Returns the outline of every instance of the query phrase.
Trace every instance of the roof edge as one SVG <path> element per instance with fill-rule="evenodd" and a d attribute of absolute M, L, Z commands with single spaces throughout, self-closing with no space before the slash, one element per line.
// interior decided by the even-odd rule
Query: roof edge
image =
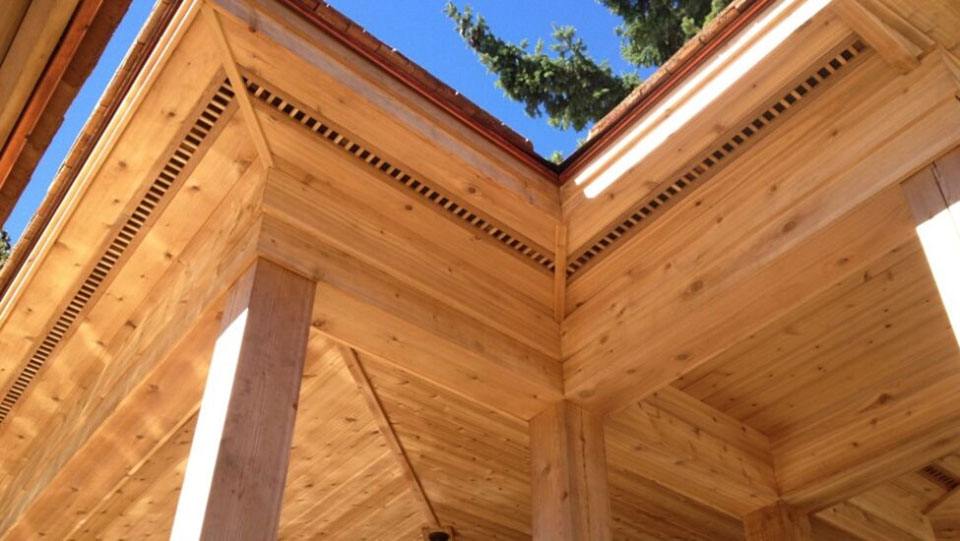
<path fill-rule="evenodd" d="M 361 26 L 326 3 L 315 0 L 278 0 L 278 2 L 303 18 L 333 38 L 341 44 L 384 71 L 424 98 L 469 127 L 509 154 L 537 170 L 556 183 L 558 179 L 559 167 L 536 152 L 529 140 L 416 63 L 365 30 Z"/>
<path fill-rule="evenodd" d="M 0 302 L 5 298 L 12 283 L 23 267 L 81 170 L 137 78 L 181 4 L 183 0 L 159 0 L 150 16 L 102 95 L 95 109 L 74 141 L 41 203 L 14 246 L 9 258 L 0 271 Z"/>
<path fill-rule="evenodd" d="M 559 184 L 563 185 L 608 146 L 638 118 L 648 111 L 712 56 L 715 51 L 720 48 L 776 0 L 736 0 L 724 9 L 720 14 L 679 50 L 662 66 L 591 128 L 588 140 L 558 166 Z"/>

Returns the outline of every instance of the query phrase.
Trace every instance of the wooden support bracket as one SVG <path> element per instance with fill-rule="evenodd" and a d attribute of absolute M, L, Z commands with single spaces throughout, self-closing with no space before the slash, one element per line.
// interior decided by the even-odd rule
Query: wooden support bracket
<path fill-rule="evenodd" d="M 832 6 L 840 18 L 878 52 L 885 61 L 903 73 L 908 72 L 920 65 L 920 58 L 934 47 L 934 41 L 889 7 L 875 0 L 835 0 Z"/>
<path fill-rule="evenodd" d="M 207 22 L 216 41 L 221 53 L 223 65 L 234 92 L 256 148 L 265 166 L 270 167 L 274 166 L 273 156 L 258 117 L 251 102 L 234 56 L 226 37 L 218 13 L 210 4 L 205 3 L 202 9 L 204 18 Z"/>
<path fill-rule="evenodd" d="M 407 455 L 371 382 L 355 350 L 346 346 L 340 346 L 340 352 L 358 388 L 366 401 L 389 448 L 396 458 L 410 484 L 411 490 L 431 531 L 437 531 L 442 529 L 438 518 Z"/>
<path fill-rule="evenodd" d="M 753 512 L 744 517 L 745 536 L 747 541 L 806 541 L 811 540 L 811 526 L 808 516 L 798 512 L 781 501 L 771 506 Z"/>

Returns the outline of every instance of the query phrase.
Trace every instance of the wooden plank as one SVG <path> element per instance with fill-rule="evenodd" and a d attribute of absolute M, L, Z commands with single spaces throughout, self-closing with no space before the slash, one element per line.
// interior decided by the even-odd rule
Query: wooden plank
<path fill-rule="evenodd" d="M 806 541 L 811 540 L 811 527 L 809 519 L 806 515 L 798 512 L 782 502 L 778 502 L 771 506 L 763 508 L 744 516 L 744 526 L 747 541 Z"/>
<path fill-rule="evenodd" d="M 960 345 L 960 149 L 957 149 L 902 183 L 904 194 L 916 222 L 916 230 L 938 289 L 943 304 L 957 340 Z"/>
<path fill-rule="evenodd" d="M 604 426 L 608 458 L 611 463 L 649 479 L 668 489 L 732 516 L 742 516 L 778 501 L 778 491 L 769 441 L 765 437 L 723 413 L 668 386 L 650 399 L 610 415 Z"/>
<path fill-rule="evenodd" d="M 948 493 L 947 497 L 940 501 L 937 506 L 928 512 L 927 516 L 933 529 L 934 534 L 937 540 L 952 539 L 956 539 L 960 538 L 960 492 L 956 489 Z"/>
<path fill-rule="evenodd" d="M 87 399 L 60 416 L 29 419 L 47 429 L 25 449 L 29 460 L 10 464 L 18 476 L 8 483 L 12 492 L 2 498 L 3 516 L 17 523 L 9 528 L 0 524 L 0 531 L 7 531 L 13 536 L 63 538 L 74 525 L 86 520 L 107 494 L 199 403 L 206 369 L 205 345 L 214 343 L 223 292 L 249 264 L 255 253 L 255 231 L 250 231 L 250 201 L 246 194 L 256 190 L 256 178 L 245 177 L 225 199 L 222 208 L 200 226 L 196 236 L 127 321 L 137 321 L 136 329 L 128 325 L 101 348 L 101 355 L 114 361 L 95 386 L 86 388 Z M 5 448 L 13 452 L 17 432 L 6 432 Z"/>
<path fill-rule="evenodd" d="M 839 14 L 843 21 L 875 48 L 885 61 L 902 73 L 906 73 L 919 66 L 919 58 L 934 46 L 934 41 L 885 5 L 875 0 L 836 0 L 831 6 Z"/>
<path fill-rule="evenodd" d="M 948 354 L 956 347 L 943 311 L 918 242 L 911 240 L 788 314 L 717 357 L 716 361 L 689 372 L 677 385 L 689 393 L 775 439 L 817 425 L 820 419 L 840 411 L 851 411 L 870 406 L 882 394 L 898 396 L 930 384 L 953 372 Z"/>
<path fill-rule="evenodd" d="M 777 473 L 784 500 L 804 509 L 821 509 L 852 497 L 875 485 L 918 469 L 956 449 L 960 441 L 960 372 L 955 372 L 932 385 L 902 396 L 893 396 L 877 401 L 870 407 L 818 421 L 818 431 L 800 431 L 772 443 L 777 462 Z M 960 362 L 955 353 L 950 359 L 953 363 Z"/>
<path fill-rule="evenodd" d="M 426 521 L 397 458 L 386 445 L 374 415 L 355 382 L 340 352 L 340 346 L 313 330 L 309 341 L 284 497 L 278 539 L 320 537 L 342 539 L 352 536 L 374 538 L 386 531 L 418 531 Z"/>
<path fill-rule="evenodd" d="M 553 359 L 559 359 L 559 326 L 551 316 L 549 304 L 541 304 L 525 294 L 521 283 L 512 283 L 511 276 L 499 276 L 488 267 L 472 260 L 462 245 L 454 247 L 436 242 L 457 226 L 447 223 L 430 235 L 422 225 L 411 224 L 417 219 L 406 211 L 394 218 L 352 190 L 344 192 L 326 183 L 309 173 L 287 168 L 271 171 L 264 197 L 264 212 L 293 225 L 404 283 L 472 317 Z M 550 285 L 549 275 L 542 273 L 540 285 Z M 404 198 L 402 204 L 412 207 L 420 204 Z M 332 173 L 338 169 L 336 164 L 327 162 Z M 338 201 L 338 205 L 330 205 L 328 201 Z M 403 198 L 403 194 L 389 194 Z"/>
<path fill-rule="evenodd" d="M 0 108 L 0 141 L 6 141 L 23 108 L 53 53 L 80 0 L 37 0 L 31 2 L 0 65 L 0 96 L 4 96 L 4 101 Z"/>
<path fill-rule="evenodd" d="M 610 504 L 607 483 L 605 449 L 602 423 L 600 418 L 567 401 L 560 401 L 530 420 L 533 503 L 533 540 L 611 540 Z"/>
<path fill-rule="evenodd" d="M 11 43 L 15 37 L 19 28 L 21 22 L 30 4 L 30 0 L 11 0 L 5 4 L 5 16 L 0 21 L 0 65 L 2 63 Z"/>
<path fill-rule="evenodd" d="M 559 362 L 462 312 L 451 307 L 330 245 L 308 232 L 266 214 L 260 238 L 260 251 L 265 257 L 292 267 L 318 281 L 317 299 L 327 299 L 314 305 L 314 327 L 323 333 L 364 353 L 386 360 L 460 395 L 523 419 L 529 419 L 561 393 L 561 367 Z"/>
<path fill-rule="evenodd" d="M 904 539 L 930 541 L 934 541 L 934 533 L 929 522 L 921 514 L 920 519 L 924 528 L 922 532 L 915 529 L 911 531 L 905 531 L 887 520 L 890 515 L 878 515 L 858 505 L 852 500 L 846 502 L 842 502 L 822 511 L 816 514 L 820 519 L 843 531 L 860 539 Z M 886 510 L 891 513 L 896 513 L 899 509 L 891 508 Z"/>
<path fill-rule="evenodd" d="M 228 299 L 220 334 L 214 349 L 171 537 L 188 539 L 215 538 L 258 539 L 272 537 L 277 530 L 305 354 L 315 287 L 311 281 L 268 261 L 259 260 L 236 284 Z"/>
<path fill-rule="evenodd" d="M 236 93 L 236 97 L 250 134 L 258 150 L 260 158 L 266 167 L 273 167 L 273 154 L 262 128 L 258 116 L 253 109 L 249 95 L 245 90 L 245 84 L 237 66 L 235 58 L 224 32 L 218 13 L 207 3 L 202 7 L 203 15 L 221 53 L 223 65 L 232 86 Z"/>
<path fill-rule="evenodd" d="M 368 142 L 383 153 L 383 158 L 405 170 L 416 170 L 424 180 L 443 188 L 464 204 L 496 219 L 511 231 L 516 231 L 542 247 L 552 247 L 555 227 L 560 214 L 556 183 L 521 163 L 399 84 L 294 13 L 275 2 L 218 0 L 215 5 L 224 15 L 222 22 L 238 64 L 298 100 L 324 112 L 325 120 Z"/>
<path fill-rule="evenodd" d="M 926 71 L 934 82 L 922 87 L 936 94 L 940 105 L 905 114 L 913 100 L 897 103 L 905 94 L 901 79 L 886 76 L 889 84 L 869 97 L 877 99 L 881 107 L 858 112 L 857 127 L 834 133 L 857 137 L 844 152 L 834 152 L 819 146 L 788 150 L 778 148 L 791 139 L 765 142 L 721 173 L 700 197 L 682 202 L 671 211 L 671 235 L 635 237 L 619 248 L 623 267 L 598 266 L 591 270 L 591 282 L 601 291 L 585 299 L 566 319 L 563 346 L 567 397 L 608 412 L 649 394 L 747 336 L 800 302 L 900 244 L 908 233 L 900 202 L 878 194 L 960 139 L 960 115 L 951 96 L 953 84 L 948 82 L 942 66 L 926 62 L 910 76 Z M 888 68 L 872 58 L 826 93 L 818 103 L 829 109 L 842 108 L 846 99 L 826 100 L 832 92 L 851 92 L 858 84 L 874 84 Z M 833 138 L 827 125 L 852 111 L 836 110 L 832 119 L 819 118 L 817 108 L 807 108 L 789 120 Z M 868 239 L 872 228 L 885 228 L 888 233 Z M 881 127 L 888 122 L 900 125 L 892 132 Z M 807 163 L 785 163 L 805 154 Z M 818 138 L 810 136 L 799 143 L 805 146 Z M 859 131 L 876 122 L 870 133 Z M 956 118 L 944 124 L 945 114 Z M 876 199 L 855 210 L 872 196 Z M 718 312 L 732 316 L 716 318 Z"/>
<path fill-rule="evenodd" d="M 794 2 L 758 15 L 749 38 L 733 40 L 722 49 L 723 53 L 692 76 L 690 84 L 676 90 L 642 118 L 592 163 L 593 173 L 561 186 L 564 219 L 569 223 L 570 250 L 578 249 L 606 228 L 616 218 L 637 207 L 640 202 L 651 197 L 650 191 L 684 163 L 698 161 L 716 145 L 718 138 L 765 102 L 781 98 L 775 94 L 799 77 L 801 69 L 812 65 L 850 36 L 850 31 L 830 10 L 823 10 L 793 31 L 774 50 L 757 51 L 772 42 L 771 34 L 783 33 L 791 18 L 807 2 Z M 583 194 L 584 187 L 592 178 L 612 173 L 613 167 L 623 174 L 597 197 L 589 198 Z M 647 135 L 658 130 L 670 130 L 669 135 L 655 144 L 641 144 Z M 688 107 L 698 109 L 692 120 L 679 126 L 678 114 Z M 763 61 L 742 60 L 762 54 Z M 736 81 L 726 85 L 718 81 Z"/>
<path fill-rule="evenodd" d="M 364 397 L 391 452 L 396 459 L 409 483 L 411 491 L 418 503 L 426 523 L 435 529 L 439 529 L 441 525 L 439 520 L 402 445 L 373 387 L 356 351 L 350 348 L 340 346 L 340 353 L 354 380 L 358 389 Z"/>
<path fill-rule="evenodd" d="M 557 226 L 556 233 L 556 240 L 554 254 L 554 319 L 561 324 L 566 313 L 566 288 L 567 278 L 566 274 L 567 260 L 567 227 L 562 224 Z"/>
<path fill-rule="evenodd" d="M 733 517 L 676 493 L 614 462 L 609 460 L 608 471 L 614 534 L 614 539 L 681 539 L 693 541 L 743 541 L 743 526 L 740 517 Z"/>

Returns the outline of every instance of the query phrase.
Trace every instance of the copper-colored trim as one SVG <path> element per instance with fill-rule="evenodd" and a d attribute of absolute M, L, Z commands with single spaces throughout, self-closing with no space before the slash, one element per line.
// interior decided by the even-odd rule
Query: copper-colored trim
<path fill-rule="evenodd" d="M 674 71 L 663 77 L 655 87 L 638 97 L 635 102 L 625 107 L 618 107 L 600 122 L 600 130 L 560 165 L 559 184 L 563 184 L 578 173 L 589 162 L 605 149 L 637 119 L 652 108 L 672 90 L 685 80 L 687 76 L 703 64 L 716 50 L 724 45 L 745 26 L 775 0 L 756 0 L 743 11 L 739 13 L 722 27 L 713 38 L 688 58 L 679 60 L 680 66 Z"/>
<path fill-rule="evenodd" d="M 277 0 L 335 39 L 415 91 L 513 156 L 530 165 L 558 184 L 562 184 L 620 135 L 632 121 L 647 111 L 765 8 L 775 0 L 741 0 L 733 5 L 738 10 L 733 17 L 716 21 L 716 25 L 705 32 L 709 36 L 697 38 L 707 42 L 692 55 L 682 50 L 667 63 L 679 65 L 659 78 L 654 89 L 632 95 L 636 101 L 625 106 L 621 105 L 599 123 L 600 131 L 558 167 L 535 153 L 528 142 L 484 111 L 418 66 L 393 52 L 388 56 L 383 52 L 387 47 L 331 8 L 312 0 Z M 0 299 L 4 295 L 71 185 L 77 173 L 87 158 L 152 51 L 182 0 L 158 0 L 158 6 L 141 33 L 141 37 L 106 91 L 96 112 L 77 139 L 42 204 L 32 219 L 0 274 Z M 344 29 L 337 28 L 313 10 L 321 8 L 346 24 Z M 306 4 L 312 1 L 313 9 Z"/>
<path fill-rule="evenodd" d="M 279 2 L 309 21 L 340 43 L 400 81 L 429 101 L 474 130 L 506 152 L 537 170 L 553 181 L 557 181 L 557 166 L 536 153 L 528 141 L 498 120 L 434 77 L 427 71 L 398 54 L 388 56 L 380 51 L 389 50 L 386 45 L 367 34 L 349 19 L 324 4 L 318 4 L 315 9 L 322 9 L 342 20 L 348 28 L 352 27 L 362 31 L 352 34 L 337 27 L 299 0 L 279 0 Z M 373 47 L 353 37 L 360 32 Z M 432 89 L 424 83 L 422 79 L 429 79 L 437 87 Z M 400 59 L 406 66 L 397 65 Z M 465 111 L 473 109 L 472 115 Z"/>
<path fill-rule="evenodd" d="M 0 272 L 0 298 L 6 295 L 8 288 L 26 260 L 74 181 L 76 177 L 139 74 L 179 6 L 182 0 L 158 0 L 158 4 L 124 62 L 115 75 L 94 112 L 75 141 L 41 204 L 13 249 L 12 253 Z"/>
<path fill-rule="evenodd" d="M 104 0 L 84 0 L 75 10 L 54 52 L 34 88 L 12 131 L 6 141 L 0 154 L 0 192 L 15 191 L 2 199 L 10 204 L 0 205 L 0 222 L 5 222 L 24 187 L 23 183 L 19 186 L 9 186 L 7 182 L 31 135 L 41 118 L 88 31 Z"/>

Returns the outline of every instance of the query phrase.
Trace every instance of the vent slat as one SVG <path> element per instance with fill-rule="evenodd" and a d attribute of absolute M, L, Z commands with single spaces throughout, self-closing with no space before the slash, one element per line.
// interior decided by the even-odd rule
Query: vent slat
<path fill-rule="evenodd" d="M 822 82 L 844 68 L 855 58 L 865 51 L 865 46 L 857 42 L 845 48 L 816 68 L 799 84 L 781 94 L 753 118 L 746 121 L 741 129 L 693 161 L 687 170 L 677 174 L 679 179 L 666 187 L 596 237 L 596 241 L 580 250 L 579 254 L 568 263 L 566 272 L 568 279 L 584 268 L 586 264 L 611 248 L 631 230 L 646 222 L 672 199 L 676 199 L 689 191 L 691 186 L 697 186 L 700 179 L 709 172 L 716 170 L 732 156 L 736 156 L 744 145 L 767 131 L 767 127 L 777 122 L 779 118 L 809 96 L 814 88 Z"/>
<path fill-rule="evenodd" d="M 231 102 L 234 96 L 225 80 L 194 121 L 193 125 L 175 147 L 123 225 L 118 230 L 75 293 L 69 300 L 9 387 L 0 404 L 0 423 L 4 422 L 20 398 L 67 335 L 121 258 L 182 172 L 193 158 L 200 146 Z"/>
<path fill-rule="evenodd" d="M 304 108 L 294 105 L 288 97 L 282 96 L 258 83 L 245 79 L 248 93 L 253 97 L 287 115 L 296 121 L 366 164 L 386 177 L 408 189 L 425 203 L 440 208 L 459 221 L 483 232 L 516 254 L 551 272 L 554 266 L 552 259 L 523 241 L 495 226 L 487 219 L 423 181 L 405 172 L 400 168 L 390 163 L 376 153 L 324 124 L 322 119 L 316 118 Z"/>

